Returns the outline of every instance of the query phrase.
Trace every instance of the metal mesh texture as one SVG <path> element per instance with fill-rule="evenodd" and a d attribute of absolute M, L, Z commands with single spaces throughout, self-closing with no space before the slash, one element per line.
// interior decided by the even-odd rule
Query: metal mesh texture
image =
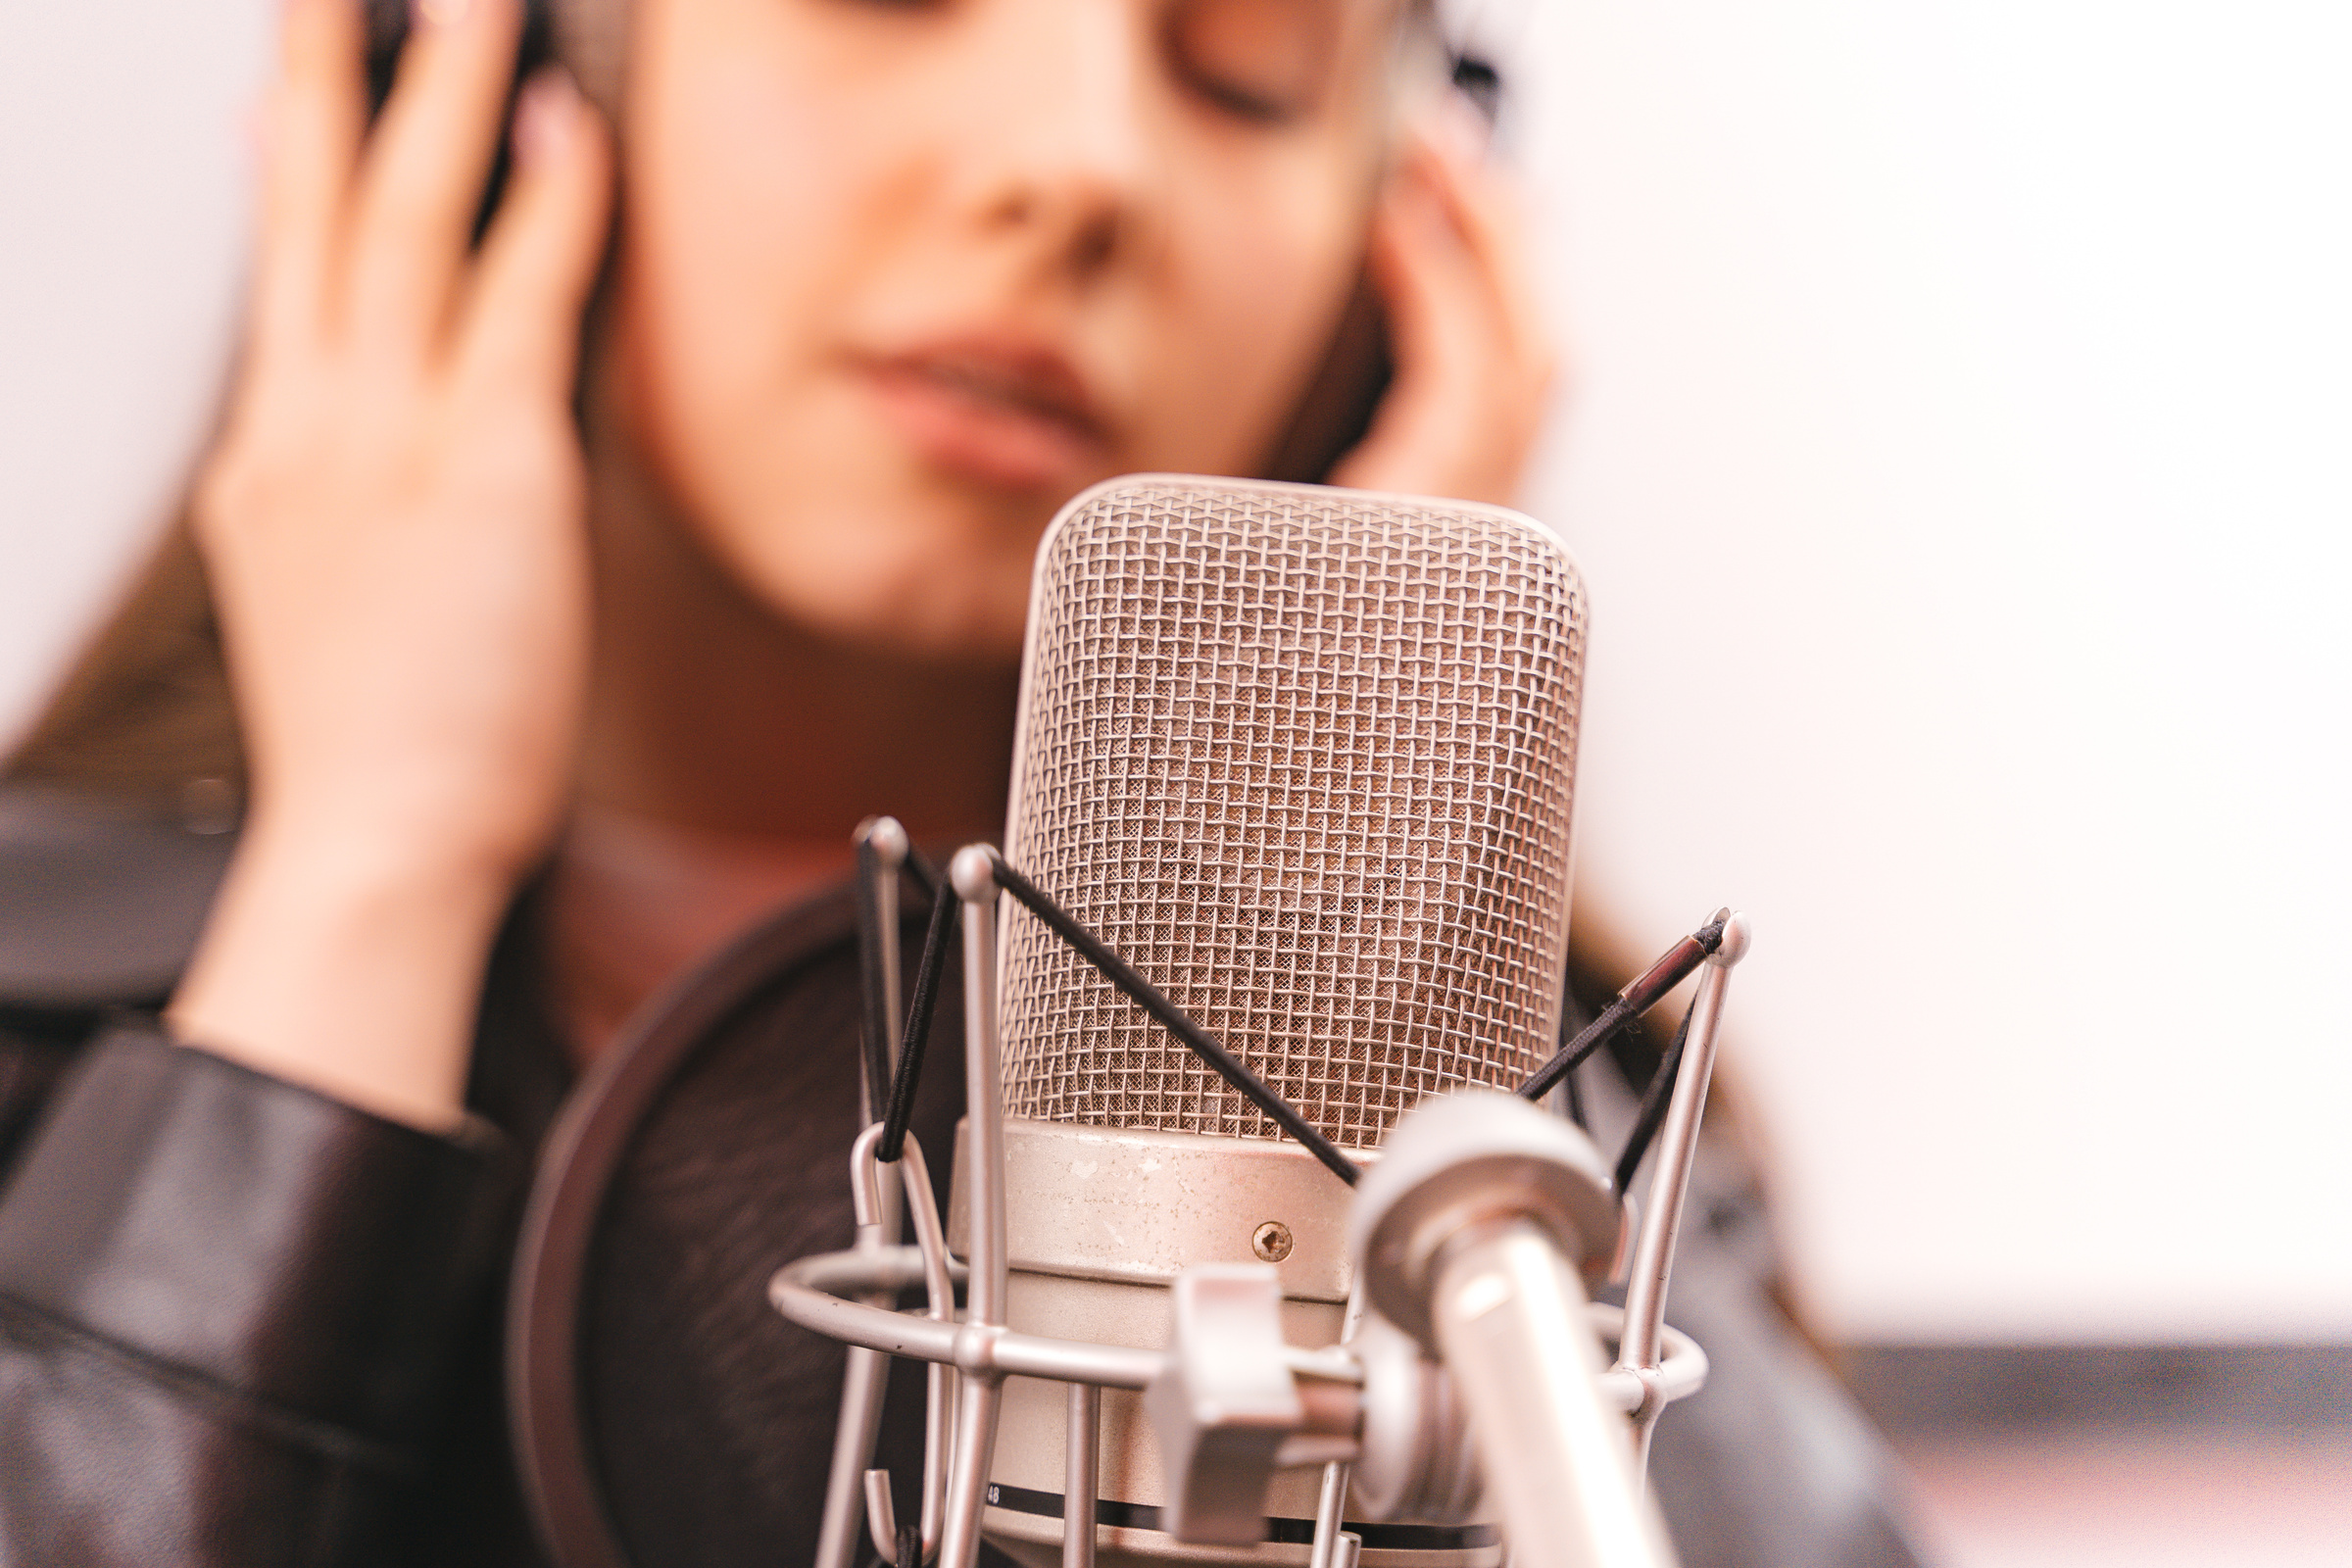
<path fill-rule="evenodd" d="M 1521 516 L 1492 509 L 1306 487 L 1150 478 L 1085 496 L 1050 537 L 1035 585 L 1006 851 L 1012 863 L 1104 939 L 1342 1147 L 1370 1148 L 1422 1097 L 1467 1082 L 1515 1086 L 1553 1049 L 1566 946 L 1571 801 L 1587 618 L 1582 581 L 1558 541 Z M 1271 1138 L 1277 1127 L 1008 900 L 1001 956 L 1006 1113 L 1045 1120 Z"/>

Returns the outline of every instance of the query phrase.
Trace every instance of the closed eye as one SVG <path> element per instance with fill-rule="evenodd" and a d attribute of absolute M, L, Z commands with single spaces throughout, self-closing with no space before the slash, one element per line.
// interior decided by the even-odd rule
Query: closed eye
<path fill-rule="evenodd" d="M 1329 88 L 1342 21 L 1337 0 L 1177 0 L 1167 16 L 1166 42 L 1175 74 L 1192 90 L 1220 111 L 1256 123 L 1284 123 L 1316 108 Z"/>

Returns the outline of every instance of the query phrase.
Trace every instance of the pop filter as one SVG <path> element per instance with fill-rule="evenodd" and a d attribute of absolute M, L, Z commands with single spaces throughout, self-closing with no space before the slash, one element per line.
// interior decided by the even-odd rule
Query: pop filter
<path fill-rule="evenodd" d="M 808 1562 L 814 1555 L 843 1376 L 843 1348 L 775 1315 L 764 1294 L 777 1260 L 849 1246 L 853 1229 L 846 1170 L 857 1131 L 859 978 L 855 899 L 846 883 L 753 929 L 648 1008 L 574 1092 L 549 1136 L 527 1208 L 509 1306 L 507 1370 L 517 1465 L 542 1536 L 562 1568 L 629 1568 Z M 922 1370 L 907 1364 L 893 1379 L 877 1460 L 910 1480 L 921 1471 Z M 963 1098 L 956 1073 L 928 1074 L 911 1125 L 928 1148 L 949 1150 Z M 949 1039 L 961 1031 L 959 988 L 951 980 L 940 1003 Z M 902 940 L 919 946 L 926 907 L 906 910 Z"/>

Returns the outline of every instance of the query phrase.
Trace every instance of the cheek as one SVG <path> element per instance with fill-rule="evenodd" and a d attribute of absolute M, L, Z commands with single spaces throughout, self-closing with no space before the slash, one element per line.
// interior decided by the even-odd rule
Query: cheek
<path fill-rule="evenodd" d="M 1335 180 L 1327 170 L 1238 203 L 1228 188 L 1207 190 L 1174 231 L 1176 296 L 1155 325 L 1156 391 L 1150 404 L 1151 455 L 1137 466 L 1207 472 L 1249 472 L 1261 463 L 1306 390 L 1306 380 L 1329 342 L 1363 256 L 1369 206 L 1347 198 L 1357 182 Z"/>
<path fill-rule="evenodd" d="M 647 6 L 651 39 L 639 42 L 626 148 L 629 198 L 613 304 L 617 404 L 632 443 L 677 508 L 673 519 L 762 603 L 800 624 L 866 643 L 958 646 L 1015 635 L 1026 579 L 927 606 L 934 562 L 904 537 L 926 519 L 922 501 L 876 464 L 869 432 L 845 414 L 839 371 L 842 324 L 861 291 L 904 245 L 912 198 L 906 157 L 894 162 L 878 95 L 853 90 L 815 50 L 780 48 L 772 27 L 699 28 L 700 16 L 663 27 L 651 14 L 718 9 Z M 691 61 L 691 76 L 662 74 L 668 61 Z"/>
<path fill-rule="evenodd" d="M 654 449 L 668 457 L 691 500 L 721 481 L 727 455 L 761 433 L 754 425 L 794 384 L 818 347 L 811 328 L 821 318 L 826 276 L 839 263 L 807 220 L 810 213 L 841 213 L 859 188 L 859 172 L 850 160 L 820 150 L 857 141 L 844 135 L 844 110 L 816 92 L 779 90 L 772 64 L 735 60 L 705 46 L 697 62 L 696 92 L 667 96 L 630 126 L 629 200 L 617 305 L 629 365 Z"/>

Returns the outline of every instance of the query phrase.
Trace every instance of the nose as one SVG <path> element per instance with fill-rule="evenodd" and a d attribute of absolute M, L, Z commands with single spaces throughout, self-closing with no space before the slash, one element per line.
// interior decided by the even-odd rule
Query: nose
<path fill-rule="evenodd" d="M 1150 220 L 1154 150 L 1148 121 L 1150 20 L 1156 8 L 1136 0 L 985 0 L 994 13 L 988 77 L 1003 89 L 990 95 L 988 120 L 971 125 L 969 206 L 977 221 L 993 229 L 1029 237 L 1054 263 L 1082 274 L 1097 272 L 1142 241 Z"/>

